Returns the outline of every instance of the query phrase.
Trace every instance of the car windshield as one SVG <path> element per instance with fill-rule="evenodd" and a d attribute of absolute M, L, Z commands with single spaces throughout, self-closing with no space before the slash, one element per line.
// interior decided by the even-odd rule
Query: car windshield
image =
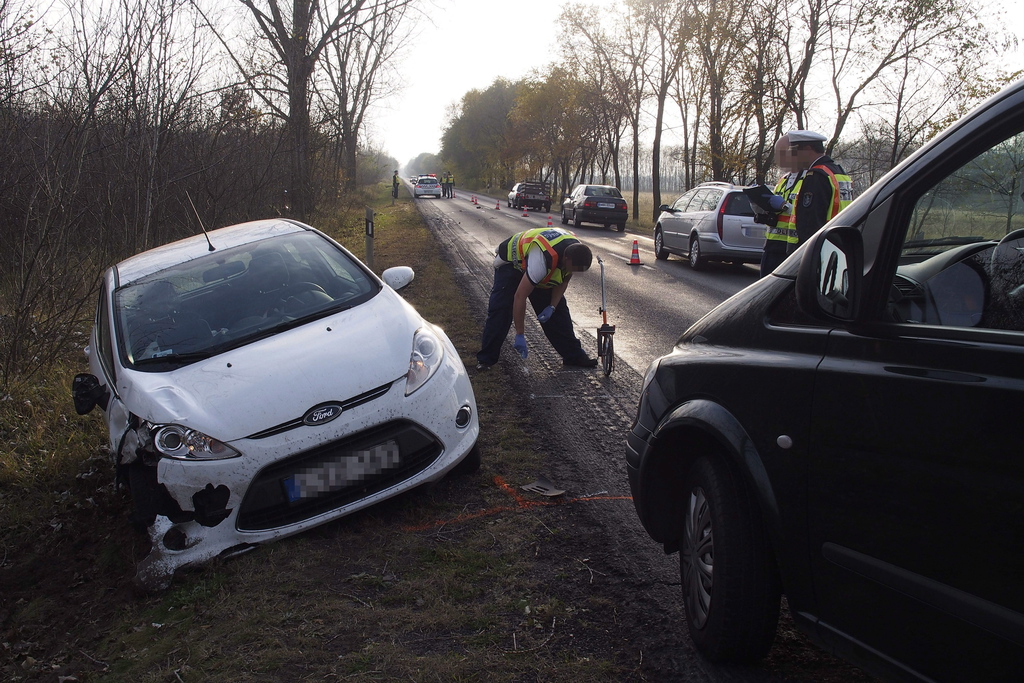
<path fill-rule="evenodd" d="M 220 251 L 163 270 L 117 289 L 113 297 L 120 353 L 126 365 L 149 371 L 167 371 L 368 301 L 380 290 L 380 284 L 370 278 L 358 263 L 326 239 L 311 231 L 276 237 Z"/>

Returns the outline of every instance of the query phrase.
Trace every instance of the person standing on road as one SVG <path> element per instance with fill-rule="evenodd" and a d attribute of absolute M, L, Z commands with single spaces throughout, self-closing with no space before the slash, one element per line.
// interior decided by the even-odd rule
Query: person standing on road
<path fill-rule="evenodd" d="M 392 194 L 393 198 L 397 198 L 400 182 L 398 174 L 398 170 L 395 170 L 392 180 Z"/>
<path fill-rule="evenodd" d="M 786 175 L 780 179 L 773 192 L 782 199 L 777 203 L 781 206 L 774 226 L 769 222 L 766 227 L 766 239 L 760 267 L 760 276 L 764 277 L 784 261 L 786 257 L 852 201 L 852 180 L 841 166 L 824 153 L 825 136 L 814 131 L 796 130 L 780 137 L 775 146 L 775 163 Z"/>
<path fill-rule="evenodd" d="M 573 330 L 570 310 L 564 295 L 572 274 L 588 270 L 592 262 L 592 252 L 569 232 L 558 228 L 537 228 L 514 234 L 496 248 L 494 281 L 489 300 L 487 317 L 483 331 L 481 348 L 477 355 L 478 369 L 486 369 L 496 363 L 510 326 L 515 328 L 514 347 L 523 359 L 527 358 L 528 351 L 525 338 L 526 301 L 531 303 L 547 339 L 562 357 L 564 367 L 596 367 L 598 361 L 587 356 Z"/>
<path fill-rule="evenodd" d="M 454 174 L 449 172 L 448 175 L 448 195 L 449 199 L 454 197 L 454 185 L 455 181 Z"/>

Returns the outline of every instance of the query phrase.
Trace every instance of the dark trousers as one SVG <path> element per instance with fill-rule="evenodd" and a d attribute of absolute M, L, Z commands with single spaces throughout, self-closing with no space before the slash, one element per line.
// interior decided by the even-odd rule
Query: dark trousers
<path fill-rule="evenodd" d="M 760 264 L 760 277 L 764 277 L 774 271 L 788 256 L 791 252 L 788 248 L 788 243 L 778 240 L 766 240 Z"/>
<path fill-rule="evenodd" d="M 490 296 L 487 316 L 482 337 L 481 349 L 477 354 L 478 363 L 485 365 L 493 365 L 498 361 L 502 345 L 512 324 L 515 293 L 524 274 L 507 263 L 494 271 L 494 282 Z M 541 325 L 546 337 L 563 359 L 576 359 L 587 356 L 573 330 L 570 309 L 564 296 L 551 318 Z M 552 291 L 548 289 L 535 288 L 529 297 L 534 312 L 539 313 L 550 304 Z"/>

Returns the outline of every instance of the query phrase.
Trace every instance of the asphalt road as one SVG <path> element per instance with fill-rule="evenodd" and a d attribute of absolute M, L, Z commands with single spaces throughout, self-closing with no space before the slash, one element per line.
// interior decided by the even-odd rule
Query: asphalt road
<path fill-rule="evenodd" d="M 421 198 L 416 202 L 435 230 L 448 237 L 444 242 L 457 252 L 460 272 L 474 279 L 473 293 L 482 291 L 485 304 L 491 283 L 491 263 L 495 246 L 515 232 L 548 225 L 549 217 L 554 226 L 572 230 L 605 264 L 606 297 L 610 323 L 617 327 L 614 340 L 617 362 L 614 374 L 632 372 L 642 374 L 651 361 L 670 350 L 678 337 L 687 327 L 728 297 L 755 281 L 757 273 L 756 267 L 712 264 L 703 272 L 693 271 L 683 258 L 672 256 L 665 262 L 654 259 L 652 238 L 587 224 L 580 228 L 561 224 L 556 207 L 551 214 L 532 210 L 524 218 L 522 210 L 507 209 L 504 197 L 479 195 L 457 191 L 454 199 Z M 596 356 L 596 329 L 602 323 L 599 311 L 601 303 L 600 269 L 596 259 L 588 273 L 575 274 L 566 296 L 584 348 Z M 527 333 L 532 355 L 549 349 L 543 336 Z M 637 242 L 641 265 L 629 265 L 634 238 Z"/>
<path fill-rule="evenodd" d="M 497 369 L 508 373 L 514 392 L 508 399 L 522 402 L 543 429 L 540 440 L 548 451 L 549 472 L 540 472 L 571 496 L 630 496 L 624 461 L 625 438 L 635 413 L 643 374 L 652 360 L 668 351 L 686 328 L 715 305 L 757 279 L 755 268 L 724 265 L 695 273 L 683 259 L 655 260 L 650 239 L 597 226 L 571 229 L 605 262 L 608 321 L 615 326 L 616 369 L 606 378 L 600 369 L 564 369 L 558 356 L 545 339 L 532 313 L 528 310 L 526 330 L 530 353 L 525 362 L 512 350 L 510 337 Z M 600 547 L 587 548 L 588 565 L 603 584 L 598 588 L 612 599 L 632 606 L 619 617 L 636 620 L 624 628 L 634 640 L 630 645 L 643 653 L 643 677 L 647 680 L 682 681 L 753 681 L 808 680 L 808 649 L 801 639 L 794 648 L 791 637 L 777 639 L 770 666 L 733 668 L 711 665 L 696 654 L 686 634 L 678 570 L 678 555 L 667 556 L 644 532 L 629 499 L 604 505 L 579 522 L 587 539 L 600 539 Z M 547 213 L 507 209 L 503 198 L 476 196 L 457 191 L 455 199 L 419 199 L 416 204 L 446 249 L 452 266 L 482 326 L 491 283 L 494 247 L 514 232 L 548 225 Z M 601 296 L 600 271 L 596 259 L 592 269 L 574 277 L 566 295 L 583 346 L 594 357 Z M 636 238 L 642 265 L 628 265 Z M 553 224 L 560 227 L 558 213 L 553 213 Z M 811 647 L 811 659 L 819 659 Z"/>

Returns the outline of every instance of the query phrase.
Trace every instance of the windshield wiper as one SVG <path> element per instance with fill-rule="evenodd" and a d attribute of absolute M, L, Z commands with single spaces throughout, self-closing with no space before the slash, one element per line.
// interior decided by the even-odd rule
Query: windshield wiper
<path fill-rule="evenodd" d="M 133 361 L 133 366 L 138 367 L 143 367 L 152 365 L 169 364 L 176 366 L 180 366 L 189 364 L 210 358 L 216 352 L 209 350 L 183 353 L 171 353 L 164 355 L 157 355 Z"/>

